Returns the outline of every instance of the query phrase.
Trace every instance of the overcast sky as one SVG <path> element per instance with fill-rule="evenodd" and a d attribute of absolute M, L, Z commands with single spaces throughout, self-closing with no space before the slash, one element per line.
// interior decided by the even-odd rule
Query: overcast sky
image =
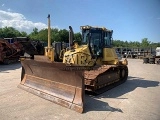
<path fill-rule="evenodd" d="M 153 42 L 160 42 L 160 0 L 0 0 L 0 29 L 6 26 L 10 27 L 10 26 L 15 28 L 21 31 L 25 31 L 29 33 L 36 27 L 40 30 L 47 27 L 47 18 L 48 14 L 51 14 L 51 23 L 52 27 L 56 27 L 62 29 L 67 29 L 70 24 L 75 32 L 80 32 L 80 25 L 87 25 L 105 27 L 113 30 L 113 38 L 115 39 L 131 41 L 141 41 L 141 39 L 146 38 Z"/>

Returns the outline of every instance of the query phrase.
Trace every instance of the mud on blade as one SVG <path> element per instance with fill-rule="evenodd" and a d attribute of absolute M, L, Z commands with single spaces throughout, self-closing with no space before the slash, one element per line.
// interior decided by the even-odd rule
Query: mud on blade
<path fill-rule="evenodd" d="M 60 105 L 76 111 L 82 113 L 83 111 L 83 107 L 84 89 L 84 82 L 83 75 L 82 71 L 77 71 L 70 69 L 72 68 L 68 69 L 63 63 L 53 63 L 44 61 L 38 61 L 30 59 L 26 59 L 23 61 L 21 61 L 22 67 L 21 83 L 17 86 L 23 89 L 36 95 L 56 103 Z"/>

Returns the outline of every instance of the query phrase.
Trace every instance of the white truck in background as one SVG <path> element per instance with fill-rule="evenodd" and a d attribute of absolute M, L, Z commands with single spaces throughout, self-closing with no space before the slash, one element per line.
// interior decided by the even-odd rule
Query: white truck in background
<path fill-rule="evenodd" d="M 157 47 L 156 50 L 155 62 L 156 64 L 160 64 L 160 47 Z"/>

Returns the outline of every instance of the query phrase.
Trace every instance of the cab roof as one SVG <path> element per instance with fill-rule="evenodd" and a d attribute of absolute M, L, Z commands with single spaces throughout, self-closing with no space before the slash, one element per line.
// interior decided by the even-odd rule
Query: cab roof
<path fill-rule="evenodd" d="M 87 25 L 85 26 L 80 26 L 80 28 L 81 30 L 86 29 L 90 30 L 88 29 L 94 29 L 101 30 L 109 32 L 113 32 L 113 30 L 110 30 L 104 27 L 92 26 Z"/>

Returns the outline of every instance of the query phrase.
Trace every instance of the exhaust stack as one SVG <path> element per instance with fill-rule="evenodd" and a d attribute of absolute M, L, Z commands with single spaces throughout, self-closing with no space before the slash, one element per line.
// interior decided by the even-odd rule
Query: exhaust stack
<path fill-rule="evenodd" d="M 73 30 L 71 26 L 69 26 L 69 48 L 70 50 L 72 45 L 73 47 L 73 34 L 74 36 Z"/>

